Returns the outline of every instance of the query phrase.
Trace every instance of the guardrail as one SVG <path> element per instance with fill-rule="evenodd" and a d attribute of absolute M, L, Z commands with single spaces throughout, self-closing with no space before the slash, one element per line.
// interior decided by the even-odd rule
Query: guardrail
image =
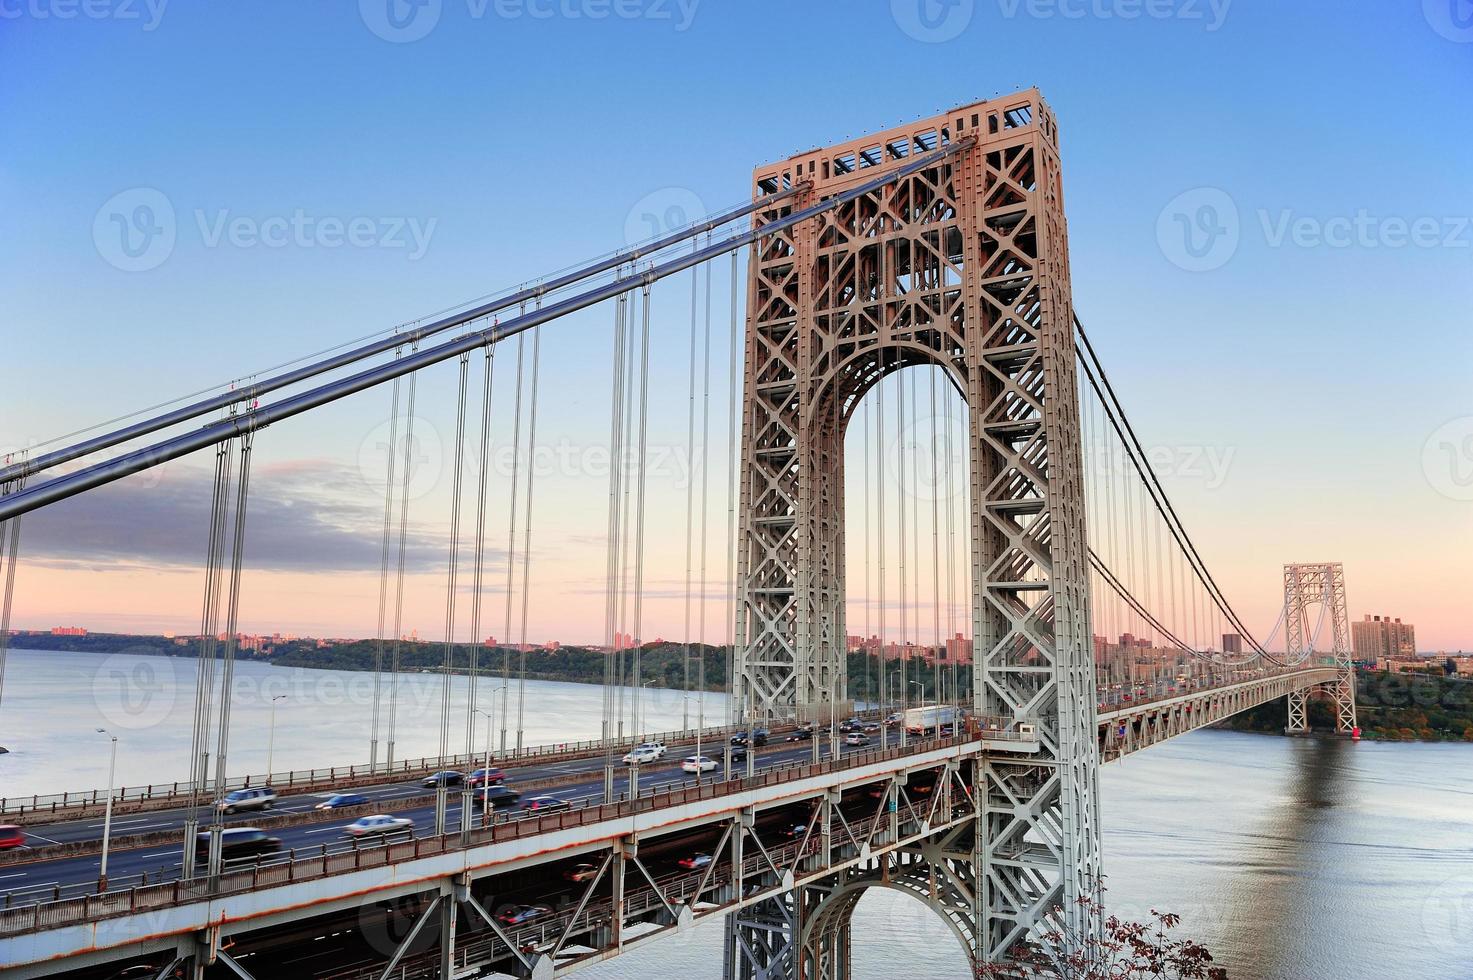
<path fill-rule="evenodd" d="M 433 856 L 462 849 L 461 833 L 387 841 L 378 847 L 353 844 L 307 856 L 292 854 L 210 879 L 177 880 L 0 909 L 0 937 L 149 911 L 280 885 Z M 492 824 L 471 830 L 469 846 L 477 847 L 553 831 L 637 815 L 649 811 L 771 786 L 776 784 L 902 758 L 943 747 L 958 747 L 978 741 L 974 736 L 966 735 L 920 740 L 903 747 L 880 748 L 822 761 L 778 763 L 752 776 L 674 787 L 651 786 L 651 794 L 614 802 L 593 802 L 548 814 L 522 812 L 498 815 Z"/>

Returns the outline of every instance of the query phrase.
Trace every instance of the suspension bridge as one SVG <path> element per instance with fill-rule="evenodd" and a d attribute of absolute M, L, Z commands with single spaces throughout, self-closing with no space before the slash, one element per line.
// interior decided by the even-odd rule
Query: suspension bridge
<path fill-rule="evenodd" d="M 0 801 L 0 812 L 24 825 L 34 846 L 3 857 L 46 887 L 9 886 L 0 900 L 0 961 L 12 976 L 554 977 L 721 917 L 727 978 L 848 977 L 851 914 L 866 888 L 899 888 L 935 910 L 975 964 L 999 962 L 1053 930 L 1078 943 L 1100 929 L 1086 903 L 1101 882 L 1099 765 L 1277 698 L 1288 698 L 1287 728 L 1306 732 L 1308 699 L 1329 700 L 1339 733 L 1356 731 L 1343 570 L 1335 563 L 1286 564 L 1281 621 L 1259 639 L 1232 607 L 1173 507 L 1072 303 L 1057 120 L 1036 90 L 1025 90 L 756 168 L 749 201 L 556 275 L 230 386 L 95 428 L 76 441 L 10 458 L 0 470 L 5 644 L 26 515 L 195 453 L 214 453 L 208 528 L 187 779 L 163 787 Z M 232 688 L 243 582 L 249 584 L 252 452 L 287 423 L 344 399 L 391 422 L 384 476 L 372 715 L 363 764 L 331 759 L 309 774 L 243 773 L 230 765 Z M 610 476 L 586 506 L 606 508 L 601 737 L 585 743 L 535 746 L 525 738 L 528 607 L 536 570 L 536 468 L 518 462 L 536 445 L 548 354 L 573 316 L 601 317 L 608 396 Z M 402 759 L 395 674 L 401 669 L 416 400 L 429 384 L 454 391 L 438 756 Z M 729 460 L 713 535 L 711 466 L 687 481 L 684 522 L 650 514 L 651 388 L 669 386 L 651 364 L 669 314 L 654 312 L 660 291 L 689 290 L 686 433 L 693 458 Z M 650 558 L 661 534 L 684 549 L 683 728 L 656 736 L 641 712 Z M 477 681 L 501 720 L 496 762 L 512 786 L 555 792 L 555 806 L 495 808 L 467 784 L 403 795 L 405 781 L 476 764 Z M 230 790 L 272 785 L 285 812 L 248 819 L 283 847 L 247 859 L 228 852 L 234 819 L 213 804 Z M 422 818 L 372 842 L 311 837 L 349 814 Z M 149 812 L 157 830 L 107 841 L 95 818 Z M 730 695 L 710 719 L 702 693 L 713 653 L 724 660 Z M 349 786 L 372 799 L 335 814 L 310 809 L 324 791 Z M 509 493 L 488 488 L 491 445 L 513 446 Z M 496 365 L 512 373 L 511 420 L 493 409 Z M 957 715 L 916 726 L 917 688 Z M 673 754 L 623 765 L 629 747 L 653 739 Z M 465 712 L 451 711 L 452 674 L 471 685 Z M 712 393 L 728 402 L 725 433 L 712 434 Z M 730 377 L 722 393 L 711 376 L 725 346 Z M 867 657 L 852 670 L 850 618 Z M 505 551 L 493 560 L 491 539 L 505 514 Z M 498 651 L 481 648 L 492 623 L 503 631 Z M 674 759 L 714 755 L 687 774 Z"/>

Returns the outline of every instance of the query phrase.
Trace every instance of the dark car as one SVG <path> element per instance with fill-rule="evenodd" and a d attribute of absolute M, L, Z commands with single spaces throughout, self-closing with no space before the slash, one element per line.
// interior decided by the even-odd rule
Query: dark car
<path fill-rule="evenodd" d="M 795 742 L 808 741 L 812 739 L 814 735 L 814 729 L 809 726 L 804 726 L 796 730 L 787 737 L 786 742 Z"/>
<path fill-rule="evenodd" d="M 516 926 L 552 913 L 552 909 L 544 905 L 531 905 L 520 904 L 504 907 L 495 914 L 495 918 L 504 925 Z"/>
<path fill-rule="evenodd" d="M 779 832 L 784 837 L 795 840 L 803 838 L 808 829 L 808 823 L 794 823 L 782 826 Z"/>
<path fill-rule="evenodd" d="M 838 727 L 839 731 L 845 733 L 853 731 L 863 731 L 863 723 L 861 719 L 857 718 L 849 718 L 841 722 Z"/>
<path fill-rule="evenodd" d="M 277 852 L 281 849 L 282 842 L 279 838 L 268 835 L 258 828 L 246 827 L 231 827 L 223 830 L 221 836 L 221 853 L 223 858 L 228 860 Z M 196 858 L 202 860 L 208 855 L 210 836 L 210 832 L 202 832 L 196 835 Z"/>
<path fill-rule="evenodd" d="M 542 795 L 527 799 L 522 805 L 524 810 L 542 812 L 552 812 L 570 809 L 572 804 L 564 799 L 549 795 Z"/>
<path fill-rule="evenodd" d="M 505 774 L 500 768 L 494 767 L 476 769 L 466 780 L 467 785 L 474 787 L 485 785 L 495 786 L 503 784 L 505 780 Z"/>
<path fill-rule="evenodd" d="M 457 771 L 441 771 L 426 777 L 420 782 L 422 786 L 434 788 L 442 785 L 447 786 L 459 785 L 463 779 L 463 774 Z"/>
<path fill-rule="evenodd" d="M 330 810 L 345 807 L 366 804 L 370 802 L 369 798 L 361 794 L 341 793 L 332 796 L 323 802 L 316 805 L 315 809 L 322 810 Z"/>
<path fill-rule="evenodd" d="M 0 825 L 0 850 L 9 850 L 24 846 L 24 833 L 19 826 L 11 824 Z"/>
<path fill-rule="evenodd" d="M 493 809 L 511 806 L 515 805 L 520 799 L 521 793 L 500 784 L 496 784 L 476 791 L 473 798 L 477 804 L 485 804 L 488 800 Z"/>
<path fill-rule="evenodd" d="M 730 743 L 735 746 L 755 746 L 760 747 L 766 745 L 768 733 L 765 729 L 755 729 L 749 732 L 740 732 L 731 736 Z"/>

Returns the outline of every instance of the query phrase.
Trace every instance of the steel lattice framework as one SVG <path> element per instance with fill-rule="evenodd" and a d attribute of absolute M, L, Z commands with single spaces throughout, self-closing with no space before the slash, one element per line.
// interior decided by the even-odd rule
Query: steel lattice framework
<path fill-rule="evenodd" d="M 1309 610 L 1320 605 L 1331 621 L 1332 635 L 1331 662 L 1338 672 L 1335 681 L 1317 686 L 1314 691 L 1323 693 L 1334 704 L 1337 732 L 1350 735 L 1356 728 L 1355 679 L 1350 640 L 1344 572 L 1341 563 L 1297 563 L 1284 565 L 1286 663 L 1295 664 L 1310 656 L 1314 631 L 1309 620 Z M 1289 694 L 1287 731 L 1308 733 L 1307 703 L 1311 690 L 1303 689 Z"/>
<path fill-rule="evenodd" d="M 913 365 L 940 365 L 962 394 L 969 409 L 975 709 L 979 714 L 1039 721 L 1043 748 L 1036 756 L 991 758 L 977 777 L 989 804 L 980 811 L 970 859 L 979 885 L 970 893 L 977 956 L 993 960 L 1041 924 L 1063 915 L 1076 936 L 1089 928 L 1076 901 L 1099 876 L 1096 708 L 1068 254 L 1055 117 L 1034 89 L 788 159 L 754 172 L 754 197 L 812 182 L 799 198 L 754 216 L 759 228 L 925 152 L 952 145 L 958 152 L 816 218 L 758 238 L 749 261 L 741 489 L 740 589 L 734 697 L 745 718 L 767 719 L 824 716 L 844 686 L 843 433 L 862 396 L 885 375 Z"/>

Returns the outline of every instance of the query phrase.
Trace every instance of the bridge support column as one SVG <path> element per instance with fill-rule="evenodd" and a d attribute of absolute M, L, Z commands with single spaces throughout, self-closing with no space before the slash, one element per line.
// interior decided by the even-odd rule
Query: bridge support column
<path fill-rule="evenodd" d="M 1286 734 L 1309 734 L 1309 728 L 1307 718 L 1307 712 L 1308 688 L 1289 693 L 1287 700 L 1287 715 Z"/>
<path fill-rule="evenodd" d="M 440 976 L 446 980 L 454 976 L 454 967 L 459 903 L 457 899 L 464 887 L 457 883 L 451 883 L 444 887 L 440 904 L 439 932 L 440 958 Z"/>
<path fill-rule="evenodd" d="M 1311 626 L 1309 615 L 1311 606 L 1320 605 L 1332 628 L 1331 649 L 1317 658 L 1321 665 L 1336 667 L 1337 680 L 1314 688 L 1329 699 L 1335 712 L 1337 733 L 1351 735 L 1357 731 L 1354 664 L 1352 658 L 1344 572 L 1341 563 L 1297 563 L 1284 566 L 1286 662 L 1292 664 L 1306 661 L 1313 655 L 1318 628 Z M 1289 732 L 1307 733 L 1307 691 L 1298 691 L 1289 695 Z"/>

